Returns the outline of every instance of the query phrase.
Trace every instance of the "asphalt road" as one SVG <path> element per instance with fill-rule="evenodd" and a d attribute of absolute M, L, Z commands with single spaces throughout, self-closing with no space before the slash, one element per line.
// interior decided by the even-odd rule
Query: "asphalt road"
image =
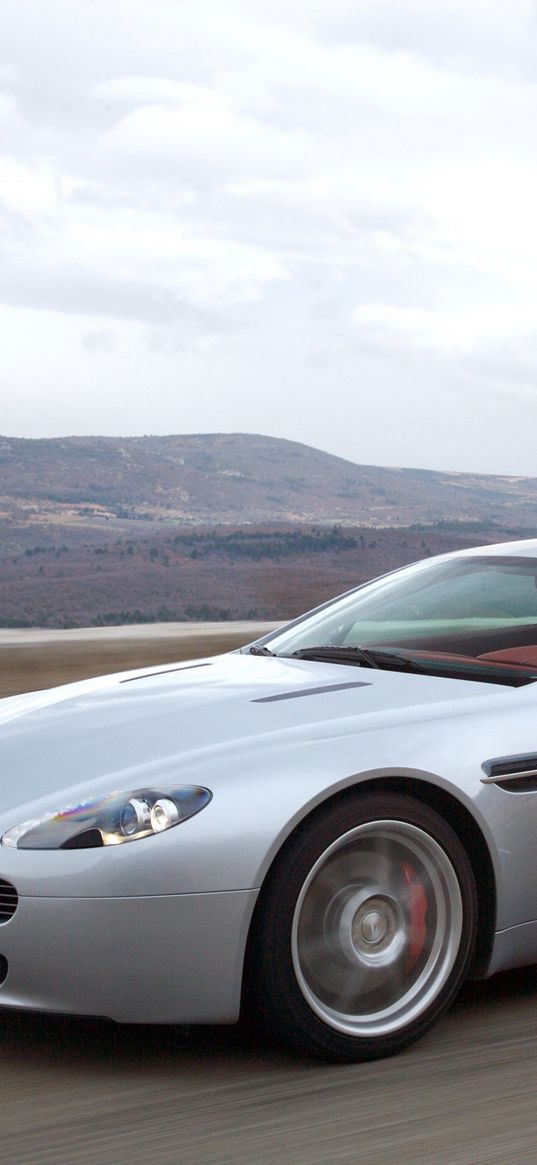
<path fill-rule="evenodd" d="M 500 975 L 484 984 L 469 984 L 438 1028 L 411 1051 L 389 1060 L 354 1066 L 335 1066 L 299 1058 L 235 1028 L 196 1028 L 185 1034 L 168 1028 L 120 1027 L 103 1022 L 3 1013 L 0 1070 L 0 1161 L 6 1165 L 127 1165 L 321 1165 L 362 1162 L 372 1165 L 533 1165 L 537 1160 L 537 968 Z"/>

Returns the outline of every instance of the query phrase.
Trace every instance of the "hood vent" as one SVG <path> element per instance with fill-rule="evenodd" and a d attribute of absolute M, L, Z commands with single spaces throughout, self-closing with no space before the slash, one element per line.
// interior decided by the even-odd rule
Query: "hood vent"
<path fill-rule="evenodd" d="M 250 702 L 259 703 L 273 702 L 293 699 L 353 688 L 361 688 L 367 686 L 371 686 L 368 682 L 350 682 L 313 687 L 290 691 L 274 695 L 255 698 Z"/>
<path fill-rule="evenodd" d="M 148 680 L 157 676 L 171 674 L 175 672 L 191 670 L 204 667 L 212 666 L 212 664 L 203 662 L 205 663 L 186 664 L 186 666 L 174 667 L 170 667 L 156 672 L 152 672 L 139 676 L 135 676 L 119 681 L 122 684 L 135 682 L 143 680 Z"/>

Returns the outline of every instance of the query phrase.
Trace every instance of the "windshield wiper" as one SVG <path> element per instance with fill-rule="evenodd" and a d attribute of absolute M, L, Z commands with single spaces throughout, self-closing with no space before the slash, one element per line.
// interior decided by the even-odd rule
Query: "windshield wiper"
<path fill-rule="evenodd" d="M 417 660 L 407 655 L 376 648 L 357 646 L 320 645 L 303 648 L 292 653 L 291 658 L 305 659 L 363 666 L 385 670 L 393 670 L 419 674 L 439 675 L 450 678 L 470 679 L 478 681 L 515 687 L 522 686 L 537 680 L 537 674 L 520 672 L 513 668 L 485 665 L 485 661 L 474 660 L 471 656 L 464 660 L 446 658 Z"/>
<path fill-rule="evenodd" d="M 394 669 L 410 671 L 424 671 L 422 665 L 407 657 L 394 653 L 378 649 L 360 646 L 352 646 L 323 645 L 303 648 L 292 653 L 293 658 L 317 660 L 321 661 L 347 663 L 378 669 Z"/>
<path fill-rule="evenodd" d="M 422 666 L 407 657 L 387 651 L 357 646 L 319 645 L 307 647 L 296 651 L 291 654 L 291 658 L 305 659 L 352 664 L 377 669 L 394 669 L 410 671 L 420 671 L 424 670 Z M 277 657 L 280 653 L 275 653 L 265 646 L 255 644 L 248 649 L 248 654 Z"/>

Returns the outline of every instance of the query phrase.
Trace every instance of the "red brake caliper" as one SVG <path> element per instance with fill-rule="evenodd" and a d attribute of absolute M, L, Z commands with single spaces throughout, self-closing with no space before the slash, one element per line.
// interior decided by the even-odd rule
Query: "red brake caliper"
<path fill-rule="evenodd" d="M 410 864 L 405 862 L 402 866 L 403 874 L 409 888 L 409 910 L 411 926 L 406 968 L 407 972 L 412 969 L 422 953 L 425 941 L 426 931 L 425 917 L 427 909 L 427 900 L 425 892 L 415 870 Z"/>

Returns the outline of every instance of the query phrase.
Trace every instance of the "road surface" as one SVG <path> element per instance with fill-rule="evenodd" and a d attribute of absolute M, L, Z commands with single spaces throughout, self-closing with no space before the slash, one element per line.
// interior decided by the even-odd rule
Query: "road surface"
<path fill-rule="evenodd" d="M 3 1013 L 0 1071 L 0 1161 L 6 1165 L 216 1165 L 322 1165 L 362 1162 L 372 1165 L 530 1165 L 537 1161 L 537 972 L 534 968 L 502 975 L 483 984 L 469 984 L 436 1030 L 404 1055 L 371 1064 L 339 1067 L 300 1058 L 236 1028 L 196 1028 L 185 1034 L 168 1028 L 119 1027 L 104 1022 Z"/>

